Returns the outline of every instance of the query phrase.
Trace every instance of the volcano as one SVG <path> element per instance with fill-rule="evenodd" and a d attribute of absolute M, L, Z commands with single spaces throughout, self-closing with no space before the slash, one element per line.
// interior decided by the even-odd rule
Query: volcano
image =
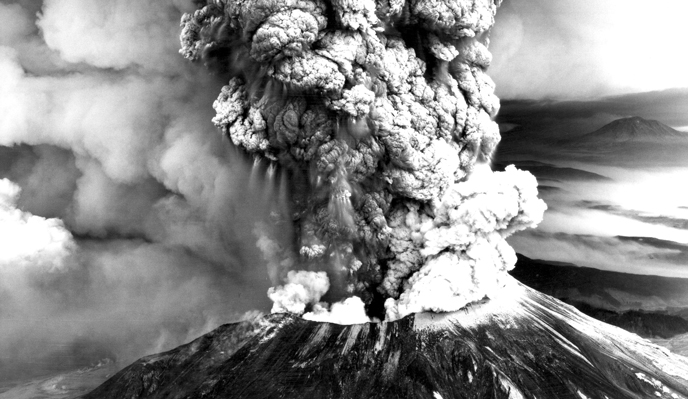
<path fill-rule="evenodd" d="M 627 148 L 637 147 L 646 149 L 655 146 L 670 146 L 675 145 L 688 146 L 688 133 L 678 131 L 656 120 L 648 120 L 635 116 L 616 120 L 594 131 L 575 138 L 565 140 L 560 142 L 561 146 L 577 149 L 594 151 L 613 150 L 623 150 Z"/>
<path fill-rule="evenodd" d="M 654 143 L 688 143 L 688 134 L 676 130 L 656 120 L 647 120 L 636 116 L 616 120 L 591 133 L 589 133 L 577 139 L 576 142 L 582 142 L 604 144 L 613 144 L 637 142 Z"/>
<path fill-rule="evenodd" d="M 570 306 L 512 280 L 499 298 L 489 298 L 452 313 L 418 313 L 393 322 L 342 325 L 309 321 L 290 314 L 274 314 L 251 321 L 224 325 L 192 342 L 168 352 L 143 358 L 121 371 L 85 397 L 94 399 L 147 398 L 513 398 L 688 398 L 688 364 L 685 359 L 621 329 L 597 321 L 580 313 Z"/>
<path fill-rule="evenodd" d="M 685 154 L 688 149 L 688 133 L 678 131 L 656 120 L 647 120 L 636 116 L 616 120 L 592 132 L 574 138 L 561 140 L 556 143 L 556 148 L 562 153 L 561 157 L 587 162 L 627 166 L 650 165 L 685 165 Z"/>

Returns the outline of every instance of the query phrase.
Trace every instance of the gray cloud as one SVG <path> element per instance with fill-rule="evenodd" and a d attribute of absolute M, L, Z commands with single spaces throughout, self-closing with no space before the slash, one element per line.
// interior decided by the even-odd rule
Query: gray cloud
<path fill-rule="evenodd" d="M 253 231 L 254 223 L 280 211 L 279 172 L 272 178 L 242 155 L 231 150 L 210 121 L 219 79 L 183 61 L 177 52 L 180 14 L 195 9 L 192 1 L 147 1 L 119 0 L 101 4 L 82 0 L 0 2 L 0 174 L 21 186 L 23 192 L 9 196 L 0 216 L 19 215 L 36 222 L 35 237 L 63 237 L 48 248 L 64 249 L 64 256 L 38 257 L 1 248 L 4 257 L 0 269 L 0 371 L 10 364 L 58 366 L 60 349 L 86 340 L 95 350 L 89 356 L 110 356 L 126 361 L 144 354 L 171 348 L 223 322 L 235 320 L 251 309 L 269 310 L 267 263 L 261 257 Z M 17 373 L 41 372 L 16 366 Z M 289 239 L 288 228 L 278 226 L 285 239 Z"/>

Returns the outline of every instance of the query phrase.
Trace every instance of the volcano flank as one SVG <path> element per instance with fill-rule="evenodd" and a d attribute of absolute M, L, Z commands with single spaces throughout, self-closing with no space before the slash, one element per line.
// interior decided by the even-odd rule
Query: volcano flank
<path fill-rule="evenodd" d="M 587 317 L 564 303 L 512 281 L 509 285 L 511 299 L 487 299 L 457 312 L 442 314 L 418 313 L 393 322 L 371 323 L 346 326 L 308 321 L 288 314 L 275 314 L 251 321 L 224 325 L 188 344 L 168 352 L 144 358 L 121 371 L 85 398 L 304 398 L 683 398 L 688 397 L 688 367 L 682 358 L 629 333 Z"/>

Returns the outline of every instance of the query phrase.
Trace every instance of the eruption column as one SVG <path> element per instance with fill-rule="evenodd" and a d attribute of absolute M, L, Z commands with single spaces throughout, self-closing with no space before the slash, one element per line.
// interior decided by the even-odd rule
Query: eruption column
<path fill-rule="evenodd" d="M 356 296 L 339 306 L 337 319 L 340 323 L 342 310 L 364 305 L 369 316 L 397 319 L 415 311 L 454 311 L 473 301 L 498 294 L 507 271 L 515 265 L 515 255 L 504 239 L 512 232 L 538 224 L 546 206 L 537 198 L 536 181 L 529 173 L 510 168 L 497 174 L 489 169 L 490 156 L 499 141 L 499 128 L 492 119 L 500 109 L 492 81 L 485 72 L 491 61 L 488 36 L 500 0 L 361 0 L 353 1 L 331 0 L 215 0 L 182 19 L 181 52 L 188 59 L 202 61 L 232 75 L 215 103 L 215 123 L 238 147 L 277 163 L 288 177 L 290 213 L 294 230 L 293 248 L 284 255 L 299 274 L 284 268 L 278 272 L 285 284 L 270 290 L 274 311 L 306 312 L 326 321 L 328 304 Z M 329 292 L 323 292 L 323 272 L 330 278 Z"/>

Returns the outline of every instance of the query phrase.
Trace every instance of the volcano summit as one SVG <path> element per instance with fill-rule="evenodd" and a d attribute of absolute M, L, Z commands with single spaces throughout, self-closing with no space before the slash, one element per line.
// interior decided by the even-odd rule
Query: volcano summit
<path fill-rule="evenodd" d="M 86 397 L 95 399 L 144 398 L 474 398 L 668 398 L 688 398 L 688 364 L 681 358 L 632 334 L 582 315 L 572 307 L 512 281 L 507 285 L 511 298 L 481 302 L 454 313 L 418 313 L 393 322 L 371 323 L 346 326 L 308 321 L 288 314 L 276 314 L 249 322 L 226 325 L 186 345 L 165 353 L 144 358 L 123 370 Z"/>

